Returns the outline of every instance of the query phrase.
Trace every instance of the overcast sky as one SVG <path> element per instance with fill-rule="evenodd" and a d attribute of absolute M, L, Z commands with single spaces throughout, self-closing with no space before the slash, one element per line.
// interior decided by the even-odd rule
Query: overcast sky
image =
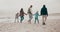
<path fill-rule="evenodd" d="M 14 15 L 17 11 L 18 13 L 20 9 L 23 8 L 26 13 L 27 11 L 29 6 L 32 5 L 33 5 L 33 9 L 32 7 L 33 11 L 31 12 L 35 13 L 33 12 L 39 11 L 40 12 L 42 5 L 45 4 L 47 8 L 49 13 L 60 13 L 60 0 L 0 0 L 0 15 Z"/>

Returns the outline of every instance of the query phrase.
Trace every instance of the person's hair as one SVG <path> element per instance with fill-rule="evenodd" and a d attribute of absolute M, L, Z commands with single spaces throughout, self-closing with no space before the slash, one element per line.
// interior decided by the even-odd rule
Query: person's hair
<path fill-rule="evenodd" d="M 47 6 L 43 5 L 44 8 L 47 8 L 45 7 Z"/>
<path fill-rule="evenodd" d="M 20 12 L 23 12 L 23 8 L 21 8 Z"/>
<path fill-rule="evenodd" d="M 32 8 L 32 5 L 30 5 L 30 8 Z"/>

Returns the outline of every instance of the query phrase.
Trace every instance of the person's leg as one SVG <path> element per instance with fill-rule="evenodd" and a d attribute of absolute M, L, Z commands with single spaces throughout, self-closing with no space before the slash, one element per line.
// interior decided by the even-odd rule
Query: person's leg
<path fill-rule="evenodd" d="M 17 18 L 17 22 L 19 22 L 19 18 Z"/>
<path fill-rule="evenodd" d="M 37 19 L 38 23 L 39 25 L 39 19 Z"/>
<path fill-rule="evenodd" d="M 29 22 L 31 25 L 31 19 L 30 17 Z"/>
<path fill-rule="evenodd" d="M 30 21 L 30 25 L 31 23 L 31 21 L 33 17 L 31 16 Z"/>
<path fill-rule="evenodd" d="M 29 17 L 28 24 L 30 22 L 30 18 Z"/>
<path fill-rule="evenodd" d="M 22 22 L 24 19 L 24 15 L 22 18 Z"/>
<path fill-rule="evenodd" d="M 44 20 L 43 24 L 44 26 L 47 19 L 47 15 L 44 15 Z"/>
<path fill-rule="evenodd" d="M 45 15 L 45 22 L 47 19 L 47 15 Z"/>
<path fill-rule="evenodd" d="M 35 19 L 35 23 L 33 24 L 36 24 L 36 17 Z"/>
<path fill-rule="evenodd" d="M 16 17 L 14 22 L 15 24 L 16 22 Z"/>
<path fill-rule="evenodd" d="M 44 15 L 42 15 L 42 20 L 44 23 Z"/>
<path fill-rule="evenodd" d="M 24 16 L 21 16 L 20 24 L 21 22 L 22 24 L 23 19 L 24 21 Z"/>
<path fill-rule="evenodd" d="M 45 18 L 44 20 L 45 16 L 43 15 L 42 14 L 43 25 L 45 25 Z"/>
<path fill-rule="evenodd" d="M 46 22 L 47 17 L 48 16 L 44 15 L 44 20 L 43 25 L 45 25 L 45 20 Z"/>
<path fill-rule="evenodd" d="M 30 17 L 29 22 L 31 24 L 32 17 L 31 19 Z"/>
<path fill-rule="evenodd" d="M 28 22 L 31 24 L 32 17 L 30 15 L 29 18 Z"/>
<path fill-rule="evenodd" d="M 22 16 L 20 16 L 20 23 L 22 23 Z"/>

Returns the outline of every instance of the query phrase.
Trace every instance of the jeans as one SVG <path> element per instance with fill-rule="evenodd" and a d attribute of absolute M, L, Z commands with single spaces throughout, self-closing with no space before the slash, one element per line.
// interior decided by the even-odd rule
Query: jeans
<path fill-rule="evenodd" d="M 21 24 L 24 19 L 24 16 L 20 16 L 21 20 L 20 19 Z"/>
<path fill-rule="evenodd" d="M 37 20 L 39 25 L 39 19 L 37 18 L 35 18 L 35 25 Z"/>

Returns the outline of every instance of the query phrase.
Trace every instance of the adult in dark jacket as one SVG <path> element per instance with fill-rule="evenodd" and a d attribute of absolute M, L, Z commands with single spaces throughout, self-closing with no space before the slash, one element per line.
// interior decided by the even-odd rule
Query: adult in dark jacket
<path fill-rule="evenodd" d="M 47 19 L 48 14 L 47 9 L 45 5 L 43 5 L 43 7 L 41 9 L 41 13 L 42 17 L 43 25 L 45 25 L 45 22 Z"/>

